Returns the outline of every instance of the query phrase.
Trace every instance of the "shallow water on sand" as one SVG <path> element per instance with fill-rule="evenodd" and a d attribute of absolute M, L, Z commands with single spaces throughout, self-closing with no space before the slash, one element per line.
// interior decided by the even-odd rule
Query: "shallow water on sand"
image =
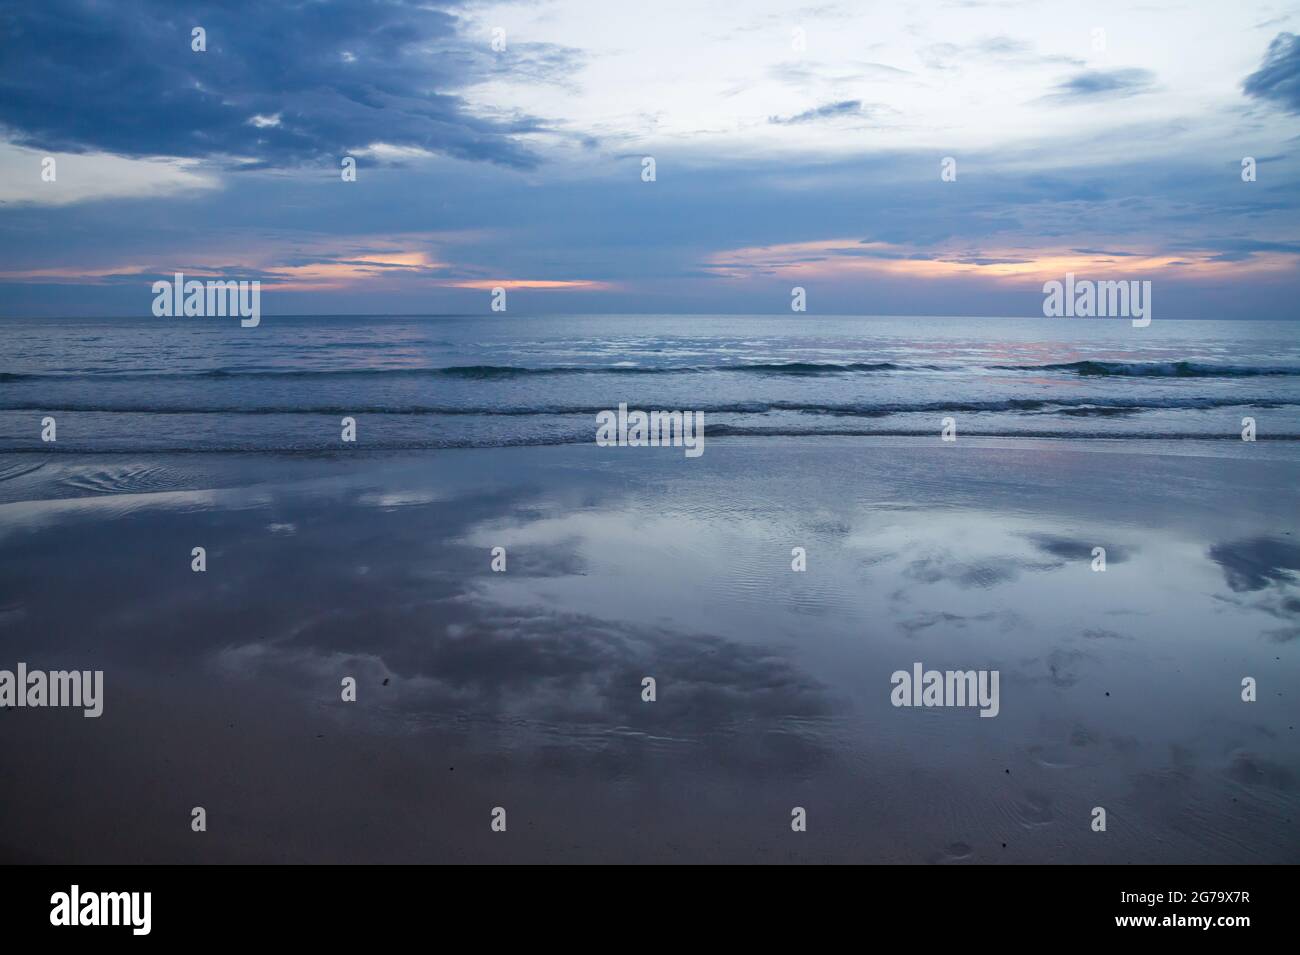
<path fill-rule="evenodd" d="M 105 715 L 30 709 L 0 711 L 0 856 L 57 861 L 782 860 L 948 862 L 1300 862 L 1300 744 L 1297 739 L 1300 612 L 1294 452 L 1288 444 L 1184 447 L 1175 455 L 1044 442 L 736 438 L 689 462 L 674 450 L 577 447 L 279 457 L 234 455 L 0 456 L 0 665 L 105 670 Z M 998 669 L 1000 712 L 891 706 L 891 674 L 920 662 L 933 669 Z M 207 808 L 209 832 L 189 832 L 190 807 Z M 508 808 L 508 833 L 489 831 L 494 806 Z M 207 547 L 207 573 L 190 572 L 193 546 Z M 340 701 L 342 677 L 358 679 L 357 703 Z M 1244 676 L 1258 680 L 1258 702 L 1241 702 Z M 794 806 L 807 809 L 808 832 L 790 831 Z M 494 546 L 507 548 L 507 572 L 489 569 Z M 791 571 L 792 547 L 807 549 L 807 571 Z M 643 677 L 657 679 L 657 701 L 641 701 Z M 1107 571 L 1091 570 L 1093 547 L 1106 547 Z M 1107 809 L 1107 832 L 1090 829 L 1095 806 Z"/>

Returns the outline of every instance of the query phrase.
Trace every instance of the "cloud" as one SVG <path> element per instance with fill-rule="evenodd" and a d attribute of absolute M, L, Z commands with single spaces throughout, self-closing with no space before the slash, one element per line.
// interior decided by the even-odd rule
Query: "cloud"
<path fill-rule="evenodd" d="M 177 270 L 195 278 L 260 281 L 264 289 L 315 291 L 346 289 L 392 290 L 405 287 L 491 290 L 499 286 L 510 290 L 563 291 L 608 290 L 614 284 L 585 278 L 506 277 L 510 273 L 461 260 L 453 261 L 453 253 L 483 238 L 480 234 L 427 232 L 353 237 L 290 235 L 254 238 L 243 234 L 225 235 L 206 233 L 202 242 L 181 248 L 177 246 L 149 260 L 112 254 L 109 261 L 95 266 L 42 265 L 33 269 L 0 264 L 0 283 L 28 282 L 117 285 L 144 289 L 157 279 L 169 279 Z"/>
<path fill-rule="evenodd" d="M 546 130 L 543 122 L 526 116 L 486 117 L 475 113 L 456 91 L 489 78 L 504 66 L 486 44 L 465 44 L 456 15 L 424 3 L 354 0 L 289 7 L 253 2 L 178 7 L 159 0 L 133 0 L 107 5 L 57 1 L 10 6 L 0 18 L 8 42 L 0 70 L 0 122 L 11 141 L 34 148 L 72 152 L 102 151 L 129 157 L 242 158 L 259 165 L 292 165 L 341 155 L 377 142 L 528 169 L 538 160 L 517 137 Z M 565 51 L 548 46 L 540 51 L 510 53 L 535 79 L 564 74 Z M 199 26 L 206 30 L 206 52 L 191 50 L 191 30 Z"/>
<path fill-rule="evenodd" d="M 1151 91 L 1155 75 L 1149 70 L 1137 68 L 1127 68 L 1107 71 L 1097 70 L 1084 71 L 1057 84 L 1055 93 L 1049 95 L 1048 99 L 1059 100 L 1087 100 L 1130 96 Z"/>
<path fill-rule="evenodd" d="M 1110 253 L 1090 254 L 1055 247 L 1038 240 L 1022 245 L 986 244 L 972 248 L 966 240 L 931 240 L 925 248 L 911 243 L 888 243 L 874 239 L 836 238 L 735 248 L 711 253 L 699 267 L 706 273 L 725 280 L 765 276 L 794 280 L 859 280 L 865 276 L 897 276 L 931 281 L 961 278 L 1038 282 L 1070 272 L 1082 274 L 1105 274 L 1114 264 Z M 1184 267 L 1190 275 L 1211 279 L 1240 274 L 1245 261 L 1257 272 L 1294 273 L 1296 259 L 1294 254 L 1260 252 L 1234 257 L 1229 262 L 1215 249 L 1188 250 L 1178 259 L 1164 252 L 1134 253 L 1125 257 L 1125 270 L 1148 275 L 1163 275 L 1170 267 Z"/>
<path fill-rule="evenodd" d="M 477 306 L 483 289 L 451 288 L 451 281 L 608 281 L 610 289 L 519 290 L 549 308 L 763 310 L 771 297 L 764 277 L 817 282 L 819 308 L 858 309 L 864 280 L 880 291 L 879 307 L 944 314 L 957 306 L 988 314 L 1041 314 L 1041 282 L 1066 274 L 1158 273 L 1170 299 L 1200 315 L 1295 314 L 1285 295 L 1297 276 L 1294 190 L 1252 192 L 1219 157 L 1194 155 L 1171 159 L 1155 193 L 1146 156 L 1069 169 L 1093 142 L 1082 134 L 1009 154 L 962 153 L 962 170 L 982 170 L 956 191 L 938 192 L 937 160 L 901 151 L 832 162 L 755 155 L 748 160 L 708 165 L 688 155 L 661 164 L 660 184 L 639 182 L 639 152 L 613 176 L 594 166 L 547 165 L 544 189 L 502 165 L 433 159 L 401 168 L 365 166 L 360 186 L 339 187 L 337 173 L 226 176 L 227 188 L 189 193 L 182 217 L 173 202 L 139 201 L 120 207 L 9 205 L 0 313 L 72 313 L 97 300 L 100 314 L 124 314 L 138 308 L 140 282 L 149 274 L 202 266 L 249 279 L 290 266 L 332 262 L 337 291 L 321 292 L 326 273 L 281 272 L 280 308 L 304 311 L 462 311 Z M 355 266 L 366 256 L 417 252 L 451 266 L 441 271 Z M 782 135 L 840 129 L 862 120 L 839 120 L 796 126 L 768 126 Z M 80 291 L 73 283 L 88 272 L 133 274 L 129 282 L 89 277 Z M 421 239 L 432 221 L 455 236 Z M 1213 261 L 1228 251 L 1237 261 Z"/>
<path fill-rule="evenodd" d="M 48 153 L 0 143 L 0 205 L 67 205 L 91 200 L 188 196 L 219 188 L 219 183 L 215 177 L 199 170 L 194 159 L 132 159 L 101 153 Z M 42 178 L 43 162 L 47 157 L 54 160 L 55 178 L 50 182 Z"/>
<path fill-rule="evenodd" d="M 768 123 L 783 125 L 794 125 L 824 120 L 830 120 L 850 116 L 868 116 L 884 108 L 878 104 L 864 104 L 859 100 L 843 100 L 818 107 L 787 117 L 769 116 Z"/>
<path fill-rule="evenodd" d="M 767 67 L 766 77 L 781 83 L 802 87 L 815 82 L 834 83 L 853 83 L 875 80 L 897 81 L 915 75 L 910 71 L 881 63 L 864 61 L 853 61 L 828 67 L 820 64 L 801 61 L 786 61 Z"/>
<path fill-rule="evenodd" d="M 1281 32 L 1270 43 L 1260 69 L 1248 76 L 1242 84 L 1245 95 L 1273 102 L 1289 112 L 1300 113 L 1300 37 L 1287 32 Z"/>
<path fill-rule="evenodd" d="M 1213 245 L 1221 250 L 1213 257 L 1212 261 L 1227 262 L 1247 261 L 1263 253 L 1280 253 L 1293 256 L 1300 256 L 1300 243 L 1258 240 L 1251 238 L 1215 238 Z M 1185 244 L 1179 242 L 1175 247 L 1186 248 Z"/>
<path fill-rule="evenodd" d="M 947 42 L 931 43 L 917 52 L 919 56 L 928 68 L 944 71 L 980 61 L 997 62 L 1001 67 L 1016 66 L 1071 65 L 1082 66 L 1084 61 L 1071 56 L 1038 54 L 1032 43 L 1006 35 L 987 36 L 964 45 Z"/>

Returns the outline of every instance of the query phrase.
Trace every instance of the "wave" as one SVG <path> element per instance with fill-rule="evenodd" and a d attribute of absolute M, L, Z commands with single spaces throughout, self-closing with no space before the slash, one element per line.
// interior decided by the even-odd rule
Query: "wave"
<path fill-rule="evenodd" d="M 712 414 L 761 414 L 787 412 L 824 416 L 875 417 L 913 413 L 1011 413 L 1104 416 L 1167 410 L 1208 410 L 1233 407 L 1271 409 L 1300 405 L 1300 401 L 1187 396 L 1155 398 L 1008 398 L 979 401 L 859 402 L 840 404 L 786 401 L 753 401 L 694 405 L 687 407 L 667 402 L 645 401 L 628 402 L 630 409 L 650 411 L 675 408 Z M 609 404 L 575 405 L 495 406 L 415 404 L 383 404 L 197 405 L 135 405 L 128 403 L 50 403 L 13 402 L 0 404 L 0 412 L 96 413 L 133 415 L 397 415 L 513 417 L 593 415 L 610 409 Z"/>
<path fill-rule="evenodd" d="M 1209 378 L 1223 377 L 1300 376 L 1300 367 L 1264 365 L 1222 365 L 1194 361 L 1138 362 L 1082 360 L 1063 363 L 977 366 L 953 364 L 902 364 L 894 362 L 805 362 L 801 361 L 676 365 L 465 365 L 382 368 L 216 368 L 185 372 L 108 371 L 36 372 L 0 372 L 0 382 L 45 381 L 166 381 L 248 379 L 340 379 L 439 378 L 475 381 L 490 381 L 537 377 L 609 375 L 647 376 L 722 373 L 790 377 L 808 377 L 917 371 L 967 373 L 987 370 L 1038 373 L 1064 372 L 1086 377 Z"/>
<path fill-rule="evenodd" d="M 78 456 L 162 454 L 206 454 L 249 453 L 306 456 L 329 458 L 353 457 L 360 454 L 409 451 L 586 445 L 595 447 L 591 429 L 579 432 L 533 436 L 506 436 L 491 438 L 376 439 L 354 448 L 340 449 L 337 442 L 321 443 L 276 444 L 251 442 L 202 445 L 169 445 L 162 443 L 112 447 L 75 447 L 66 445 L 33 447 L 29 444 L 7 447 L 0 439 L 0 452 L 9 455 L 69 455 Z M 1225 441 L 1238 442 L 1241 438 L 1234 432 L 1103 431 L 1001 428 L 968 428 L 962 432 L 962 440 L 974 438 L 1127 442 L 1138 441 Z M 935 428 L 831 428 L 753 427 L 712 424 L 706 426 L 705 441 L 721 438 L 917 438 L 935 440 Z M 1256 440 L 1270 442 L 1300 442 L 1300 433 L 1260 434 Z"/>
<path fill-rule="evenodd" d="M 927 370 L 935 371 L 948 370 L 941 366 L 929 365 L 902 365 L 890 362 L 853 362 L 847 363 L 825 362 L 781 362 L 777 363 L 753 363 L 737 365 L 715 366 L 697 369 L 735 372 L 801 376 L 833 375 L 847 373 L 864 372 Z"/>
<path fill-rule="evenodd" d="M 1300 376 L 1300 367 L 1255 365 L 1221 365 L 1188 361 L 1158 362 L 1133 362 L 1082 360 L 1073 362 L 1038 365 L 996 365 L 988 367 L 995 370 L 1024 371 L 1034 372 L 1065 371 L 1081 376 L 1115 377 L 1200 378 L 1225 377 Z"/>
<path fill-rule="evenodd" d="M 433 367 L 373 368 L 234 369 L 220 368 L 189 372 L 164 373 L 160 372 L 44 373 L 0 372 L 0 381 L 74 381 L 97 380 L 128 381 L 167 381 L 245 379 L 412 378 L 432 377 L 471 380 L 495 380 L 544 376 L 595 375 L 673 375 L 717 372 L 747 374 L 806 376 L 917 370 L 941 371 L 950 369 L 933 365 L 901 365 L 890 362 L 766 362 L 711 365 L 649 366 L 633 365 L 585 366 L 575 365 L 535 366 L 501 365 L 460 365 Z"/>
<path fill-rule="evenodd" d="M 1129 432 L 1033 429 L 969 428 L 961 432 L 962 437 L 1075 439 L 1108 440 L 1215 440 L 1240 441 L 1240 435 L 1234 431 L 1222 432 L 1179 432 L 1165 431 Z M 832 428 L 806 429 L 775 427 L 753 427 L 719 424 L 706 426 L 706 439 L 724 436 L 784 437 L 842 436 L 853 437 L 911 437 L 934 438 L 937 431 L 933 428 L 922 429 L 908 428 Z M 1279 433 L 1256 437 L 1260 440 L 1295 441 L 1300 439 L 1300 433 Z"/>

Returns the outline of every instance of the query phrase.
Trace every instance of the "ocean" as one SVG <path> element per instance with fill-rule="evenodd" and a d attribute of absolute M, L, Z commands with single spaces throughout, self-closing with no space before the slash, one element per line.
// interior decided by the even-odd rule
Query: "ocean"
<path fill-rule="evenodd" d="M 1157 321 L 1139 330 L 1125 320 L 622 315 L 523 317 L 495 315 L 454 317 L 267 317 L 253 330 L 225 318 L 11 320 L 0 323 L 0 451 L 295 451 L 340 448 L 341 417 L 357 419 L 356 448 L 395 449 L 561 444 L 593 441 L 595 413 L 625 403 L 632 409 L 703 411 L 708 436 L 938 436 L 943 417 L 954 416 L 958 436 L 1240 440 L 1243 416 L 1255 418 L 1259 440 L 1300 439 L 1300 342 L 1295 323 Z M 40 419 L 49 413 L 58 421 L 56 445 L 40 442 Z"/>

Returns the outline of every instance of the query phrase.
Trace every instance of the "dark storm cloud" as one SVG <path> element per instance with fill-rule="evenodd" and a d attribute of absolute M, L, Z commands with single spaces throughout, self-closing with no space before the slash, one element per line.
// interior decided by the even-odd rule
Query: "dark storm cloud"
<path fill-rule="evenodd" d="M 1092 70 L 1081 72 L 1072 77 L 1057 84 L 1055 91 L 1047 98 L 1057 100 L 1088 100 L 1117 97 L 1126 97 L 1149 91 L 1153 88 L 1154 75 L 1151 71 L 1138 68 L 1129 68 L 1109 71 Z"/>
<path fill-rule="evenodd" d="M 1284 32 L 1278 34 L 1270 44 L 1259 70 L 1247 77 L 1243 84 L 1243 90 L 1246 95 L 1270 101 L 1293 113 L 1300 113 L 1300 38 L 1294 34 Z"/>
<path fill-rule="evenodd" d="M 14 142 L 51 151 L 105 151 L 128 156 L 245 157 L 262 164 L 279 165 L 341 154 L 379 142 L 518 167 L 534 166 L 534 156 L 512 137 L 543 128 L 537 120 L 524 117 L 491 119 L 475 116 L 455 90 L 504 68 L 518 69 L 536 80 L 563 79 L 570 60 L 564 48 L 524 45 L 497 56 L 484 35 L 481 43 L 458 39 L 458 21 L 452 14 L 423 4 L 353 0 L 281 7 L 270 3 L 179 4 L 141 0 L 110 4 L 56 0 L 48 3 L 10 5 L 0 16 L 6 51 L 0 62 L 0 123 Z M 206 29 L 207 52 L 191 50 L 191 29 Z"/>

